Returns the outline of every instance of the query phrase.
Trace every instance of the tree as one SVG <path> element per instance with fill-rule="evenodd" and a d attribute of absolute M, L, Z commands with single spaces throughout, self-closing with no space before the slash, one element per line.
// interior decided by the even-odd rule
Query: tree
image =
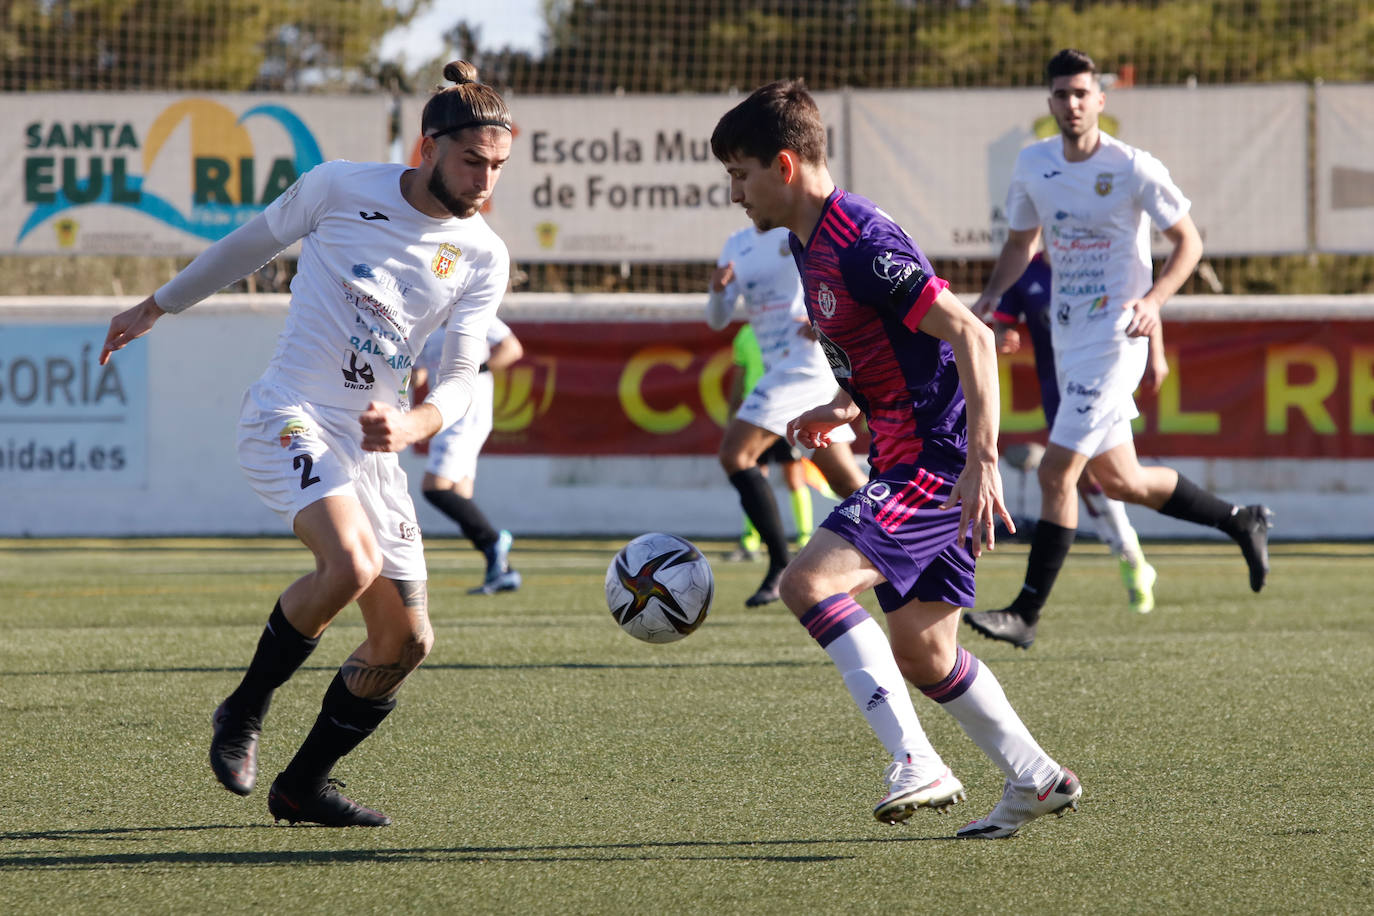
<path fill-rule="evenodd" d="M 375 89 L 374 47 L 378 36 L 412 18 L 423 3 L 380 0 L 11 0 L 0 15 L 0 90 L 234 90 Z"/>

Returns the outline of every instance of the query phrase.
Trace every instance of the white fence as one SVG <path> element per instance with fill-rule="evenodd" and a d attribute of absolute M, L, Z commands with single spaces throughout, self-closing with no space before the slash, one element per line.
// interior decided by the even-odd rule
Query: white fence
<path fill-rule="evenodd" d="M 135 299 L 0 300 L 0 536 L 125 536 L 285 533 L 280 520 L 258 503 L 235 463 L 235 425 L 242 391 L 261 373 L 282 323 L 286 297 L 219 296 L 159 323 L 154 333 L 116 356 L 117 377 L 102 373 L 94 363 L 109 317 Z M 664 528 L 692 536 L 734 536 L 740 524 L 738 501 L 712 456 L 662 457 L 491 456 L 481 460 L 476 495 L 495 523 L 522 535 L 619 535 Z M 1168 463 L 1233 502 L 1268 502 L 1279 517 L 1275 538 L 1374 538 L 1374 459 L 1352 457 L 1270 460 L 1260 455 L 1243 459 L 1169 459 Z M 669 314 L 692 321 L 701 314 L 701 297 L 643 297 L 624 307 L 616 297 L 516 296 L 503 305 L 503 316 L 512 324 L 575 321 L 581 315 L 637 321 Z M 1253 316 L 1374 318 L 1374 297 L 1293 301 L 1196 297 L 1171 303 L 1165 315 L 1172 322 L 1200 320 L 1224 322 Z M 1211 532 L 1133 506 L 1129 512 L 1144 538 L 1200 537 Z M 1012 511 L 1035 516 L 1040 498 L 1033 476 L 1003 464 L 1007 496 Z M 456 533 L 454 526 L 429 508 L 417 494 L 421 458 L 405 456 L 423 527 L 431 532 Z M 1368 322 L 1351 324 L 1366 334 Z"/>

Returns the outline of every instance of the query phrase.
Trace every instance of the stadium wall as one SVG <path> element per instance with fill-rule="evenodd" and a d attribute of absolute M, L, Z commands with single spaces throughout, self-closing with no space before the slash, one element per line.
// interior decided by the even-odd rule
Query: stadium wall
<path fill-rule="evenodd" d="M 283 533 L 284 525 L 253 496 L 236 464 L 234 434 L 240 398 L 274 351 L 286 305 L 285 296 L 223 296 L 159 323 L 156 332 L 116 355 L 109 368 L 95 365 L 109 316 L 136 301 L 130 298 L 0 299 L 0 536 L 128 536 Z M 509 297 L 501 313 L 526 343 L 527 357 L 497 379 L 497 428 L 479 467 L 478 497 L 495 522 L 522 535 L 621 535 L 662 528 L 693 536 L 734 536 L 740 512 L 712 454 L 725 418 L 722 392 L 729 335 L 704 329 L 700 296 L 589 296 L 524 294 Z M 1269 503 L 1277 513 L 1276 539 L 1374 538 L 1374 297 L 1181 297 L 1167 307 L 1173 382 L 1158 398 L 1142 398 L 1138 440 L 1144 460 L 1161 459 L 1231 501 Z M 1018 443 L 1043 440 L 1043 416 L 1036 420 L 1034 380 L 1023 361 L 1003 364 L 1004 457 Z M 1007 503 L 1016 515 L 1035 516 L 1040 495 L 1033 476 L 1003 459 Z M 1146 538 L 1193 538 L 1208 532 L 1133 506 L 1130 516 Z M 403 457 L 425 530 L 451 536 L 457 529 L 418 498 L 423 458 L 408 452 Z M 818 497 L 817 518 L 832 504 Z"/>

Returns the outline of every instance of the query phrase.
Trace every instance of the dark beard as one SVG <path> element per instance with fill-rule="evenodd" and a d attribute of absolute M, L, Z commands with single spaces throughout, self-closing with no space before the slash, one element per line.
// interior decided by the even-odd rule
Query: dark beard
<path fill-rule="evenodd" d="M 477 213 L 480 205 L 461 200 L 452 193 L 444 182 L 437 167 L 432 172 L 427 185 L 428 192 L 455 217 L 462 219 L 469 218 Z"/>

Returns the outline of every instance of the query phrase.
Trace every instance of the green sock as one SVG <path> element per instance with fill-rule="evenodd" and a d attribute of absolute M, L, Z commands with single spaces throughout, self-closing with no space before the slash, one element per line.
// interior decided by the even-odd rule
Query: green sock
<path fill-rule="evenodd" d="M 758 532 L 750 520 L 746 517 L 744 521 L 743 531 L 740 537 L 740 546 L 745 550 L 751 552 L 757 552 L 761 546 L 761 538 Z"/>
<path fill-rule="evenodd" d="M 796 491 L 790 491 L 792 509 L 797 532 L 797 542 L 799 546 L 808 542 L 814 527 L 813 508 L 810 492 L 806 487 Z"/>

